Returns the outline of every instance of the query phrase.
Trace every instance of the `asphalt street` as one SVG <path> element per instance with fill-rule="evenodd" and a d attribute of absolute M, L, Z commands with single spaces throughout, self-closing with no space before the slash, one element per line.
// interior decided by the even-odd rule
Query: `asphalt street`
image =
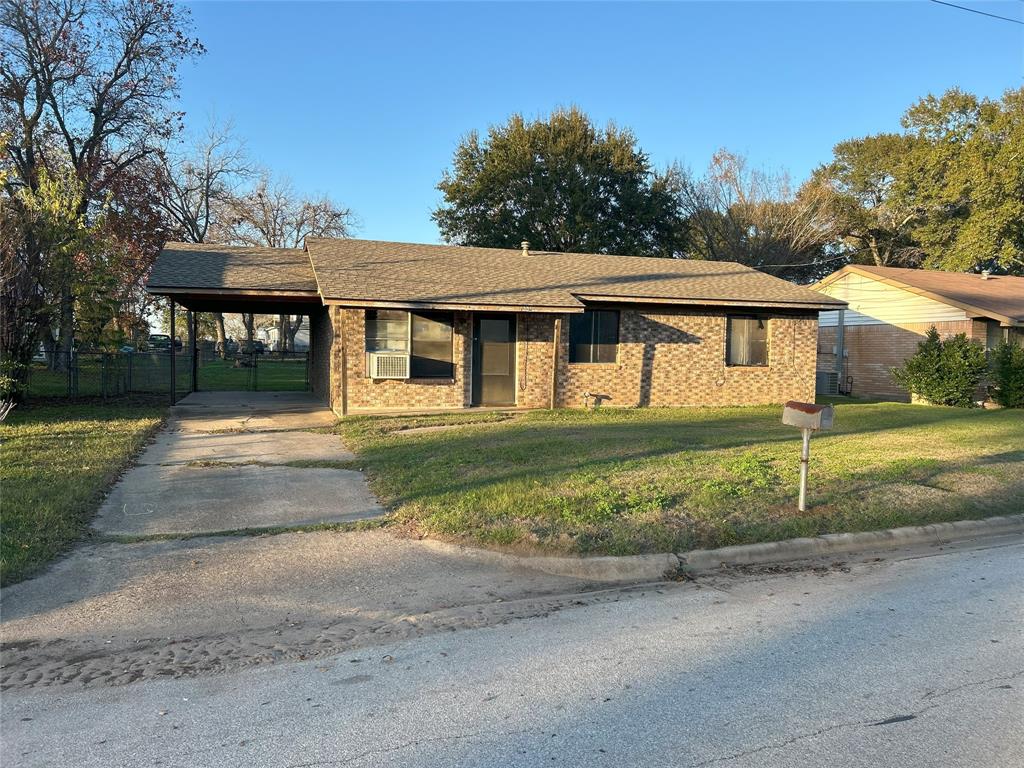
<path fill-rule="evenodd" d="M 1024 764 L 1024 543 L 1018 539 L 908 553 L 853 557 L 817 570 L 734 573 L 625 591 L 619 601 L 591 601 L 495 626 L 432 634 L 304 662 L 288 662 L 221 674 L 76 690 L 69 686 L 6 692 L 2 698 L 2 762 L 4 766 L 509 766 L 830 766 L 973 766 L 1018 768 Z"/>

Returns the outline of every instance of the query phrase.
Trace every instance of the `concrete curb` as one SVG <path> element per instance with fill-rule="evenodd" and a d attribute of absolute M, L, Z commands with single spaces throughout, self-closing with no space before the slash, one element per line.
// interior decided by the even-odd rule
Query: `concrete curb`
<path fill-rule="evenodd" d="M 712 550 L 694 550 L 679 555 L 680 567 L 684 572 L 697 573 L 731 565 L 755 565 L 808 559 L 851 552 L 892 549 L 922 544 L 938 544 L 984 536 L 1024 533 L 1024 514 L 975 520 L 970 520 L 859 533 L 828 534 L 811 538 L 802 538 L 759 544 L 733 546 Z"/>
<path fill-rule="evenodd" d="M 834 534 L 759 544 L 732 546 L 713 550 L 695 550 L 677 555 L 670 553 L 629 556 L 602 556 L 588 557 L 515 555 L 428 539 L 421 540 L 422 544 L 439 552 L 510 567 L 523 567 L 551 574 L 598 582 L 646 582 L 662 580 L 679 572 L 700 573 L 731 565 L 754 565 L 803 560 L 851 552 L 893 549 L 922 544 L 939 544 L 985 536 L 1024 534 L 1024 514 L 867 532 Z"/>
<path fill-rule="evenodd" d="M 646 582 L 663 580 L 669 574 L 677 574 L 680 563 L 676 554 L 668 553 L 628 556 L 600 556 L 590 557 L 517 555 L 475 548 L 428 539 L 420 542 L 436 551 L 510 567 L 522 567 L 547 573 L 590 581 L 611 582 Z"/>

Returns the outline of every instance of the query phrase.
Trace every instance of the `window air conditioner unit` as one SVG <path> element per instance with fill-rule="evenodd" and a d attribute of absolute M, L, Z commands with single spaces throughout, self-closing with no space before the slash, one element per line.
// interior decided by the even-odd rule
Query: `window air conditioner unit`
<path fill-rule="evenodd" d="M 379 352 L 377 353 L 368 353 L 369 361 L 370 379 L 409 379 L 410 357 L 407 353 Z"/>

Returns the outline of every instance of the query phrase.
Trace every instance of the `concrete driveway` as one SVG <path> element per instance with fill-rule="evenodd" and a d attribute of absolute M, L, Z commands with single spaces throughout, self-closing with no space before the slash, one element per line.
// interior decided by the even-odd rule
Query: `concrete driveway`
<path fill-rule="evenodd" d="M 382 515 L 383 510 L 369 492 L 363 474 L 344 465 L 354 458 L 337 436 L 307 431 L 335 423 L 334 414 L 308 393 L 254 393 L 203 392 L 191 394 L 173 409 L 167 426 L 108 495 L 93 525 L 103 534 L 142 536 L 157 534 L 191 534 L 232 530 L 354 521 Z"/>
<path fill-rule="evenodd" d="M 4 589 L 0 627 L 0 689 L 13 690 L 56 686 L 97 687 L 218 672 L 288 659 L 313 658 L 394 639 L 498 623 L 556 610 L 575 601 L 585 582 L 477 560 L 380 530 L 259 533 L 261 527 L 364 519 L 383 513 L 359 472 L 341 467 L 353 458 L 337 436 L 304 430 L 334 424 L 334 415 L 306 395 L 200 393 L 174 408 L 170 422 L 109 495 L 94 524 L 99 533 L 138 535 L 140 542 L 107 541 L 81 546 L 36 577 Z M 182 534 L 181 540 L 144 540 L 148 534 Z M 244 529 L 249 535 L 202 535 Z"/>

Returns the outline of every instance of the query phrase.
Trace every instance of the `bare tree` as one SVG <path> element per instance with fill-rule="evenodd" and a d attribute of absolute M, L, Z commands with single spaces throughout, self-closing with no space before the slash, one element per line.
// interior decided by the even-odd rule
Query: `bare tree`
<path fill-rule="evenodd" d="M 187 242 L 204 243 L 229 230 L 227 223 L 240 185 L 255 174 L 242 142 L 234 137 L 231 123 L 219 123 L 211 119 L 204 132 L 182 149 L 168 147 L 161 154 L 158 170 L 161 208 L 177 229 L 177 236 Z M 217 312 L 214 317 L 218 348 L 224 355 L 227 346 L 224 314 Z"/>
<path fill-rule="evenodd" d="M 704 176 L 699 178 L 683 172 L 680 194 L 689 229 L 690 247 L 688 255 L 695 258 L 735 261 L 791 279 L 810 279 L 832 271 L 830 264 L 838 259 L 834 247 L 837 235 L 830 211 L 831 191 L 825 184 L 809 182 L 795 192 L 787 175 L 750 168 L 743 157 L 719 149 Z"/>
<path fill-rule="evenodd" d="M 230 231 L 224 235 L 225 240 L 244 245 L 283 248 L 302 248 L 306 237 L 347 237 L 354 224 L 354 217 L 350 209 L 339 206 L 327 196 L 312 199 L 300 197 L 287 179 L 273 179 L 265 172 L 251 191 L 233 199 L 229 224 Z M 294 349 L 294 340 L 303 322 L 303 316 L 280 315 L 278 325 L 281 350 Z M 252 322 L 247 325 L 248 342 L 252 342 Z"/>
<path fill-rule="evenodd" d="M 273 180 L 265 171 L 250 192 L 233 199 L 231 211 L 229 239 L 238 244 L 279 248 L 302 248 L 306 237 L 347 237 L 354 223 L 354 218 L 350 209 L 339 206 L 327 196 L 316 198 L 305 198 L 298 195 L 288 179 Z"/>

